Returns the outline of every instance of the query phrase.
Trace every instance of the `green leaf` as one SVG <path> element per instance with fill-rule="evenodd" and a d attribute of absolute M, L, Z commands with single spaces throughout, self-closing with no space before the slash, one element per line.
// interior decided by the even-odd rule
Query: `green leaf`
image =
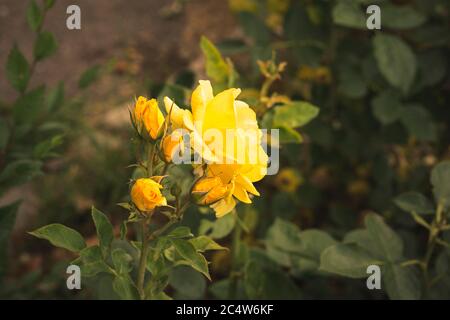
<path fill-rule="evenodd" d="M 266 239 L 267 242 L 285 251 L 290 252 L 298 252 L 300 244 L 300 230 L 296 225 L 282 219 L 277 218 L 268 231 Z"/>
<path fill-rule="evenodd" d="M 295 130 L 296 129 L 285 127 L 280 127 L 278 128 L 274 128 L 279 130 L 279 143 L 282 144 L 294 143 L 298 144 L 303 142 L 303 138 L 300 133 Z"/>
<path fill-rule="evenodd" d="M 398 207 L 407 212 L 414 212 L 418 214 L 434 214 L 435 210 L 430 200 L 422 194 L 417 192 L 407 192 L 400 195 L 394 199 L 394 202 Z"/>
<path fill-rule="evenodd" d="M 28 181 L 41 174 L 42 162 L 40 161 L 28 160 L 24 159 L 11 162 L 6 166 L 0 174 L 0 194 L 9 188 L 15 186 L 20 185 Z"/>
<path fill-rule="evenodd" d="M 57 86 L 50 91 L 47 96 L 47 107 L 49 112 L 51 113 L 57 110 L 63 105 L 64 101 L 65 92 L 64 91 L 64 82 L 60 81 Z"/>
<path fill-rule="evenodd" d="M 387 125 L 393 123 L 399 119 L 401 114 L 402 106 L 399 96 L 392 91 L 388 90 L 384 91 L 375 97 L 372 101 L 372 111 L 375 117 L 378 121 L 384 125 Z"/>
<path fill-rule="evenodd" d="M 98 210 L 94 207 L 92 207 L 91 212 L 93 221 L 95 225 L 100 246 L 104 257 L 106 257 L 111 247 L 111 244 L 114 238 L 113 232 L 113 227 L 106 215 Z"/>
<path fill-rule="evenodd" d="M 124 249 L 120 248 L 113 250 L 111 255 L 114 267 L 114 268 L 119 274 L 123 275 L 127 274 L 132 270 L 132 266 L 131 263 L 133 259 L 132 258 Z"/>
<path fill-rule="evenodd" d="M 29 64 L 17 46 L 18 45 L 14 45 L 9 54 L 6 66 L 6 75 L 10 83 L 14 88 L 20 92 L 24 92 L 27 86 L 30 76 Z"/>
<path fill-rule="evenodd" d="M 405 29 L 409 29 L 418 27 L 423 24 L 426 20 L 426 16 L 421 12 L 416 10 L 411 6 L 399 6 L 393 5 L 389 3 L 381 4 L 380 10 L 381 8 L 382 25 L 389 28 L 402 30 Z"/>
<path fill-rule="evenodd" d="M 301 296 L 298 288 L 288 275 L 287 273 L 278 268 L 268 267 L 263 264 L 261 264 L 254 260 L 250 260 L 245 267 L 244 280 L 245 291 L 249 299 L 275 299 L 292 300 L 299 299 Z"/>
<path fill-rule="evenodd" d="M 53 150 L 54 149 L 59 146 L 63 143 L 63 135 L 56 135 L 48 139 L 43 141 L 36 145 L 33 150 L 33 155 L 35 158 L 42 159 L 53 156 L 54 155 Z"/>
<path fill-rule="evenodd" d="M 204 278 L 201 274 L 192 269 L 185 266 L 178 266 L 171 271 L 169 281 L 170 285 L 180 294 L 182 299 L 198 299 L 203 298 L 206 287 L 206 282 Z"/>
<path fill-rule="evenodd" d="M 193 237 L 193 235 L 191 232 L 190 228 L 185 226 L 180 226 L 171 231 L 167 236 L 167 237 L 174 238 L 182 238 Z"/>
<path fill-rule="evenodd" d="M 373 257 L 365 250 L 354 244 L 338 244 L 328 248 L 322 253 L 320 261 L 320 266 L 319 270 L 336 274 L 352 278 L 363 278 L 367 277 L 367 267 L 370 265 L 379 265 L 382 263 Z"/>
<path fill-rule="evenodd" d="M 87 277 L 91 277 L 95 276 L 100 273 L 105 272 L 110 272 L 110 268 L 103 259 L 100 247 L 98 246 L 91 246 L 84 249 L 80 251 L 80 255 L 79 260 L 81 263 L 81 272 L 82 276 Z"/>
<path fill-rule="evenodd" d="M 229 249 L 220 245 L 212 239 L 206 236 L 203 235 L 189 240 L 190 243 L 194 246 L 197 251 L 202 252 L 212 250 L 227 250 Z"/>
<path fill-rule="evenodd" d="M 209 280 L 211 280 L 208 269 L 208 264 L 205 258 L 202 254 L 198 253 L 193 244 L 188 241 L 180 239 L 171 239 L 170 241 L 174 246 L 176 250 L 181 257 L 186 260 L 186 261 L 189 266 L 205 275 Z"/>
<path fill-rule="evenodd" d="M 341 26 L 360 29 L 366 29 L 366 18 L 359 5 L 357 1 L 345 0 L 340 0 L 334 7 L 332 13 L 334 23 Z"/>
<path fill-rule="evenodd" d="M 45 0 L 44 3 L 46 9 L 48 9 L 52 8 L 55 2 L 55 0 Z"/>
<path fill-rule="evenodd" d="M 101 69 L 99 65 L 94 65 L 85 71 L 81 76 L 78 83 L 78 87 L 81 89 L 85 89 L 98 79 L 99 75 Z"/>
<path fill-rule="evenodd" d="M 0 281 L 6 270 L 7 264 L 7 253 L 9 237 L 15 222 L 16 218 L 17 211 L 20 203 L 16 202 L 6 206 L 0 207 L 0 231 L 1 229 L 0 236 Z"/>
<path fill-rule="evenodd" d="M 433 192 L 437 203 L 442 204 L 446 208 L 450 208 L 450 161 L 443 161 L 436 165 L 433 169 L 431 175 L 431 183 L 433 187 Z"/>
<path fill-rule="evenodd" d="M 229 66 L 224 60 L 218 49 L 214 45 L 211 41 L 204 36 L 202 36 L 200 43 L 201 48 L 206 60 L 206 70 L 208 77 L 212 79 L 215 84 L 226 84 L 228 81 L 228 77 L 230 73 Z"/>
<path fill-rule="evenodd" d="M 366 95 L 367 91 L 367 86 L 364 79 L 362 71 L 359 67 L 349 64 L 339 64 L 337 69 L 338 71 L 338 92 L 350 98 L 356 99 L 361 98 Z"/>
<path fill-rule="evenodd" d="M 356 229 L 346 234 L 343 240 L 343 244 L 355 244 L 357 245 L 369 253 L 373 257 L 382 260 L 384 259 L 383 251 L 382 253 L 379 248 L 372 239 L 371 235 L 367 229 Z"/>
<path fill-rule="evenodd" d="M 397 300 L 413 300 L 420 299 L 421 291 L 421 285 L 419 276 L 414 266 L 403 267 L 397 264 L 388 264 L 383 267 L 383 284 L 388 295 L 390 299 Z"/>
<path fill-rule="evenodd" d="M 139 295 L 136 288 L 133 284 L 131 278 L 127 275 L 118 275 L 120 276 L 115 276 L 113 282 L 113 288 L 114 290 L 119 296 L 122 300 L 137 300 L 139 297 Z"/>
<path fill-rule="evenodd" d="M 373 214 L 368 214 L 365 219 L 365 224 L 373 243 L 373 246 L 377 248 L 377 252 L 381 253 L 386 260 L 390 262 L 396 262 L 402 259 L 403 247 L 403 242 L 401 238 L 387 225 L 379 215 Z"/>
<path fill-rule="evenodd" d="M 323 231 L 315 229 L 310 229 L 305 231 L 301 231 L 299 236 L 300 240 L 299 247 L 297 251 L 300 254 L 318 261 L 320 260 L 320 256 L 323 251 L 329 247 L 336 244 L 336 240 L 335 240 L 327 233 Z"/>
<path fill-rule="evenodd" d="M 403 40 L 396 36 L 382 33 L 377 33 L 373 39 L 374 53 L 379 69 L 381 73 L 391 85 L 402 90 L 403 93 L 407 93 L 409 90 L 414 80 L 416 73 L 416 58 L 413 51 L 411 49 Z"/>
<path fill-rule="evenodd" d="M 9 139 L 11 134 L 10 129 L 8 122 L 5 118 L 0 118 L 0 151 L 3 151 L 6 147 L 8 144 Z"/>
<path fill-rule="evenodd" d="M 38 31 L 42 23 L 43 17 L 42 11 L 41 10 L 35 0 L 31 0 L 27 10 L 27 20 L 30 27 L 33 31 Z"/>
<path fill-rule="evenodd" d="M 204 219 L 200 222 L 199 230 L 199 234 L 203 235 L 207 235 L 214 239 L 220 239 L 226 237 L 233 229 L 235 225 L 236 220 L 233 214 L 229 214 L 219 219 L 216 219 L 212 221 Z"/>
<path fill-rule="evenodd" d="M 53 34 L 49 32 L 43 32 L 38 35 L 38 36 L 34 46 L 34 56 L 37 61 L 41 60 L 48 57 L 54 53 L 56 51 L 57 47 L 57 43 L 55 38 Z"/>
<path fill-rule="evenodd" d="M 273 122 L 274 127 L 280 127 L 297 128 L 302 126 L 306 124 L 316 117 L 319 113 L 319 108 L 307 102 L 301 101 L 295 101 L 288 104 L 281 106 L 275 108 L 275 112 Z"/>
<path fill-rule="evenodd" d="M 28 233 L 34 236 L 39 238 L 48 240 L 55 246 L 63 248 L 73 252 L 78 252 L 85 248 L 86 246 L 85 242 L 82 236 L 75 230 L 65 226 L 61 224 L 51 224 Z"/>
<path fill-rule="evenodd" d="M 45 86 L 40 86 L 37 88 L 32 90 L 19 98 L 15 103 L 13 112 L 15 120 L 20 123 L 26 124 L 30 124 L 37 120 L 42 114 L 44 108 Z"/>
<path fill-rule="evenodd" d="M 435 141 L 437 137 L 437 129 L 431 115 L 429 111 L 423 107 L 419 105 L 410 105 L 403 108 L 401 114 L 401 120 L 403 124 L 406 128 L 411 136 L 413 136 L 422 141 Z"/>

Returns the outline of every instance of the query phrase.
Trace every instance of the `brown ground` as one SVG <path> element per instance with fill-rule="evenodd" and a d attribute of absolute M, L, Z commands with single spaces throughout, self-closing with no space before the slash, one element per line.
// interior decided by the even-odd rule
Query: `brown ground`
<path fill-rule="evenodd" d="M 163 80 L 174 71 L 186 66 L 197 66 L 200 53 L 198 44 L 201 35 L 205 35 L 215 41 L 228 37 L 237 32 L 234 19 L 227 7 L 227 1 L 217 0 L 189 0 L 178 15 L 168 18 L 162 16 L 161 9 L 173 3 L 172 0 L 76 0 L 57 0 L 55 5 L 46 18 L 44 29 L 55 33 L 60 48 L 55 55 L 38 66 L 33 81 L 45 82 L 50 86 L 65 79 L 72 91 L 81 71 L 95 63 L 102 62 L 122 54 L 124 49 L 129 46 L 134 46 L 143 57 L 141 74 L 149 75 L 152 79 Z M 16 41 L 27 57 L 31 55 L 34 37 L 27 24 L 25 14 L 28 2 L 24 0 L 2 0 L 0 4 L 0 75 L 0 92 L 3 99 L 10 100 L 13 93 L 4 76 L 4 67 L 9 50 Z M 71 4 L 78 4 L 81 9 L 81 30 L 67 30 L 66 25 L 66 7 Z"/>

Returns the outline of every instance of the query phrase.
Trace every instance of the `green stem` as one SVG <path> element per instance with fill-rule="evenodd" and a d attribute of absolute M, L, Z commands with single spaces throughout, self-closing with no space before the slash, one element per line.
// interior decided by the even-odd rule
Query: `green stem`
<path fill-rule="evenodd" d="M 146 266 L 149 246 L 148 233 L 148 231 L 147 220 L 143 220 L 145 221 L 142 221 L 142 244 L 139 265 L 137 282 L 137 286 L 140 297 L 143 301 L 145 298 L 144 285 Z"/>
<path fill-rule="evenodd" d="M 230 274 L 229 279 L 230 283 L 229 288 L 229 299 L 236 299 L 237 291 L 237 287 L 240 273 L 239 272 L 239 268 L 238 259 L 240 254 L 242 229 L 240 225 L 237 220 L 238 219 L 237 215 L 237 211 L 235 217 L 236 221 L 235 226 L 233 231 L 232 244 L 232 262 Z"/>
<path fill-rule="evenodd" d="M 152 144 L 149 144 L 148 156 L 147 161 L 147 173 L 149 177 L 153 176 L 153 164 L 155 152 L 156 147 Z"/>

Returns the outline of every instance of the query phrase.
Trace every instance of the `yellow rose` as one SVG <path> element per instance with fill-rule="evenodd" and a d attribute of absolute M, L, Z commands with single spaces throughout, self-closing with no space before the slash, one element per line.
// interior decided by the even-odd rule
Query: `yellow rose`
<path fill-rule="evenodd" d="M 154 180 L 150 178 L 141 178 L 136 181 L 133 186 L 131 190 L 131 198 L 133 202 L 139 210 L 143 212 L 147 212 L 152 211 L 155 207 L 160 206 L 167 205 L 166 199 L 161 193 L 162 185 Z"/>
<path fill-rule="evenodd" d="M 206 172 L 206 177 L 218 177 L 229 191 L 220 201 L 215 202 L 212 206 L 219 218 L 232 210 L 236 204 L 235 198 L 246 203 L 251 203 L 248 193 L 259 195 L 252 183 L 262 179 L 266 174 L 268 157 L 261 145 L 262 134 L 258 126 L 255 112 L 244 102 L 236 99 L 242 90 L 233 88 L 224 91 L 214 96 L 210 81 L 201 81 L 199 86 L 193 92 L 191 98 L 191 106 L 192 112 L 179 108 L 173 101 L 166 97 L 164 101 L 167 112 L 171 114 L 170 118 L 173 127 L 187 129 L 190 133 L 191 146 L 208 164 Z M 219 134 L 222 143 L 218 143 L 216 136 L 210 133 Z"/>
<path fill-rule="evenodd" d="M 152 99 L 148 100 L 144 97 L 140 96 L 137 100 L 135 105 L 134 112 L 134 119 L 139 131 L 143 125 L 149 134 L 152 139 L 157 139 L 161 132 L 164 122 L 164 117 L 161 111 L 158 106 L 157 99 Z"/>

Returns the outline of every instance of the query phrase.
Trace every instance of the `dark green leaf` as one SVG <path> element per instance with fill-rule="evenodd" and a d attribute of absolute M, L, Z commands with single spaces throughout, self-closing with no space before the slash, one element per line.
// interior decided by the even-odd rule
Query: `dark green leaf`
<path fill-rule="evenodd" d="M 396 197 L 394 201 L 397 206 L 403 210 L 407 212 L 414 212 L 418 214 L 434 214 L 435 210 L 430 200 L 420 193 L 416 192 L 406 192 Z"/>
<path fill-rule="evenodd" d="M 114 238 L 113 232 L 113 227 L 106 215 L 98 210 L 92 206 L 91 212 L 94 223 L 96 227 L 97 235 L 102 252 L 104 257 L 107 256 L 111 246 L 111 244 Z"/>
<path fill-rule="evenodd" d="M 37 61 L 41 60 L 51 55 L 56 51 L 57 47 L 57 43 L 55 38 L 53 34 L 49 32 L 41 32 L 43 33 L 39 33 L 38 37 L 35 43 L 34 50 L 34 56 Z"/>
<path fill-rule="evenodd" d="M 18 91 L 23 92 L 27 86 L 29 80 L 30 74 L 29 65 L 26 59 L 21 52 L 17 46 L 18 45 L 14 45 L 9 54 L 6 66 L 6 75 L 11 85 Z"/>
<path fill-rule="evenodd" d="M 15 222 L 16 216 L 17 211 L 19 206 L 19 202 L 17 202 L 6 206 L 0 207 L 0 231 L 1 229 L 0 236 L 0 281 L 6 270 L 7 264 L 7 253 L 9 237 Z"/>
<path fill-rule="evenodd" d="M 387 225 L 379 215 L 373 214 L 368 214 L 365 219 L 365 224 L 371 238 L 374 246 L 377 248 L 377 252 L 381 252 L 385 260 L 392 262 L 396 262 L 402 258 L 403 248 L 403 242 L 401 238 Z"/>
<path fill-rule="evenodd" d="M 372 110 L 374 115 L 383 125 L 387 125 L 392 123 L 396 121 L 400 118 L 402 106 L 399 96 L 392 91 L 388 90 L 384 91 L 375 97 L 372 101 Z"/>
<path fill-rule="evenodd" d="M 98 65 L 94 65 L 96 66 L 91 67 L 84 72 L 81 76 L 79 80 L 78 85 L 80 89 L 85 89 L 98 79 L 100 71 L 100 66 Z"/>
<path fill-rule="evenodd" d="M 388 264 L 383 267 L 384 274 L 382 278 L 385 289 L 388 294 L 390 299 L 397 300 L 413 300 L 420 299 L 421 291 L 421 285 L 419 275 L 417 271 L 414 266 L 403 267 L 399 265 L 395 264 Z"/>
<path fill-rule="evenodd" d="M 422 141 L 435 141 L 437 136 L 437 130 L 435 124 L 429 111 L 423 107 L 419 105 L 409 105 L 402 108 L 401 115 L 401 120 L 403 124 L 406 128 L 411 136 L 413 136 Z"/>
<path fill-rule="evenodd" d="M 37 31 L 40 27 L 42 23 L 43 18 L 42 11 L 38 5 L 35 0 L 31 0 L 28 7 L 27 12 L 27 20 L 30 27 L 33 31 Z"/>
<path fill-rule="evenodd" d="M 433 192 L 437 203 L 442 204 L 446 208 L 450 207 L 450 161 L 443 161 L 434 167 L 431 174 L 431 183 L 433 187 Z"/>
<path fill-rule="evenodd" d="M 404 94 L 407 93 L 413 83 L 416 73 L 416 58 L 413 51 L 411 49 L 403 40 L 396 36 L 382 33 L 377 33 L 373 39 L 374 53 L 379 69 L 381 73 L 391 85 L 402 90 Z"/>
<path fill-rule="evenodd" d="M 190 266 L 194 269 L 202 273 L 209 279 L 210 279 L 208 268 L 208 264 L 206 260 L 202 254 L 198 253 L 193 244 L 188 241 L 180 239 L 170 239 L 171 243 L 174 245 L 175 249 L 178 253 L 188 264 Z"/>

